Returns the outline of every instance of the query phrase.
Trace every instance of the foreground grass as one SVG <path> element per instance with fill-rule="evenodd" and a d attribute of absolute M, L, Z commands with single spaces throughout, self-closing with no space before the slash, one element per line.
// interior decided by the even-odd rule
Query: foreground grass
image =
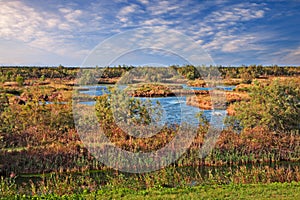
<path fill-rule="evenodd" d="M 192 187 L 176 188 L 165 188 L 161 187 L 153 188 L 146 190 L 134 190 L 126 188 L 122 188 L 106 187 L 96 192 L 79 194 L 67 195 L 59 196 L 55 195 L 39 196 L 35 196 L 31 197 L 27 196 L 15 196 L 10 198 L 19 199 L 56 199 L 60 198 L 65 199 L 294 199 L 300 199 L 300 183 L 294 182 L 290 183 L 280 183 L 258 184 L 240 184 L 218 185 L 204 185 Z"/>
<path fill-rule="evenodd" d="M 125 190 L 120 189 L 112 191 L 106 191 L 101 194 L 102 190 L 96 197 L 107 199 L 105 198 L 114 198 L 137 199 L 142 199 L 146 198 L 153 199 L 215 199 L 268 199 L 300 199 L 300 183 L 273 183 L 271 184 L 244 184 L 238 185 L 234 184 L 228 185 L 209 185 L 193 187 L 179 188 L 159 188 L 148 190 L 141 191 Z M 91 195 L 85 197 L 92 198 L 95 196 Z"/>

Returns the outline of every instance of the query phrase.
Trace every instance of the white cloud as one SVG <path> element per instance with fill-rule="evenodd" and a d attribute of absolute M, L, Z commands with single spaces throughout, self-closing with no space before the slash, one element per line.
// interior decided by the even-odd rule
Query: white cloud
<path fill-rule="evenodd" d="M 172 30 L 167 27 L 163 28 L 159 26 L 157 27 L 152 27 L 141 29 L 135 29 L 115 36 L 107 40 L 95 49 L 94 53 L 87 61 L 87 65 L 95 65 L 97 64 L 101 66 L 107 65 L 121 56 L 126 55 L 132 52 L 136 52 L 137 54 L 145 49 L 147 53 L 152 53 L 160 56 L 163 55 L 172 55 L 179 58 L 183 58 L 195 64 L 206 63 L 211 63 L 210 57 L 199 47 L 195 41 L 177 31 Z M 133 59 L 132 62 L 136 62 Z"/>
<path fill-rule="evenodd" d="M 299 47 L 296 49 L 291 50 L 291 51 L 288 55 L 288 56 L 292 56 L 295 57 L 293 56 L 300 56 L 300 52 L 300 47 Z M 299 61 L 300 59 L 300 57 L 299 57 Z"/>
<path fill-rule="evenodd" d="M 170 3 L 171 1 L 162 0 L 162 1 L 155 2 L 155 3 L 147 7 L 147 11 L 148 9 L 152 15 L 161 15 L 165 13 L 169 13 L 174 11 L 175 10 L 180 8 L 180 4 L 177 4 L 180 2 L 176 2 Z"/>
<path fill-rule="evenodd" d="M 130 26 L 134 24 L 132 20 L 130 19 L 130 15 L 135 14 L 141 13 L 142 11 L 138 5 L 134 4 L 130 4 L 130 5 L 123 7 L 120 9 L 117 15 L 117 20 L 118 18 L 120 22 L 123 23 L 122 27 L 125 27 Z"/>
<path fill-rule="evenodd" d="M 58 19 L 56 19 L 50 18 L 50 19 L 46 21 L 46 23 L 48 27 L 48 28 L 52 28 L 57 27 L 60 22 Z"/>
<path fill-rule="evenodd" d="M 24 65 L 47 66 L 57 66 L 64 63 L 68 61 L 68 64 L 72 64 L 76 65 L 76 61 L 68 60 L 67 59 L 65 56 L 61 56 L 56 54 L 52 54 L 45 50 L 46 49 L 41 49 L 35 48 L 26 44 L 27 43 L 22 43 L 13 41 L 1 40 L 0 38 L 0 46 L 3 48 L 0 48 L 0 65 L 4 65 L 13 66 L 18 65 L 22 66 Z"/>
<path fill-rule="evenodd" d="M 139 2 L 146 5 L 149 4 L 149 0 L 138 0 Z"/>
<path fill-rule="evenodd" d="M 292 49 L 284 49 L 278 50 L 272 53 L 270 56 L 268 61 L 271 62 L 269 61 L 273 62 L 270 64 L 288 65 L 299 65 L 300 61 L 300 46 Z"/>
<path fill-rule="evenodd" d="M 238 38 L 232 39 L 227 42 L 225 42 L 222 46 L 222 51 L 225 52 L 236 52 L 246 50 L 246 51 L 253 50 L 262 50 L 260 49 L 262 48 L 257 45 L 253 44 L 256 40 L 257 37 L 250 35 L 245 35 L 243 36 Z"/>
<path fill-rule="evenodd" d="M 211 51 L 216 50 L 221 50 L 222 52 L 229 53 L 240 52 L 244 51 L 257 50 L 262 50 L 266 48 L 259 44 L 259 41 L 263 40 L 264 36 L 257 33 L 245 33 L 237 35 L 229 35 L 225 32 L 218 32 L 212 41 L 205 44 L 203 47 Z"/>
<path fill-rule="evenodd" d="M 248 8 L 240 7 L 244 5 L 243 4 L 239 5 L 238 6 L 238 7 L 231 9 L 233 8 L 228 8 L 224 10 L 220 11 L 216 11 L 211 14 L 211 16 L 207 17 L 210 19 L 207 21 L 212 22 L 222 22 L 241 21 L 248 21 L 254 19 L 262 18 L 264 15 L 264 10 L 256 10 L 256 9 L 252 7 Z"/>
<path fill-rule="evenodd" d="M 164 25 L 170 25 L 178 23 L 178 21 L 176 20 L 168 21 L 163 19 L 157 18 L 153 18 L 155 19 L 149 19 L 142 22 L 141 21 L 141 25 L 151 26 Z"/>
<path fill-rule="evenodd" d="M 135 10 L 139 7 L 135 4 L 131 4 L 131 5 L 123 7 L 120 11 L 119 14 L 121 16 L 125 16 L 131 13 L 135 12 Z"/>
<path fill-rule="evenodd" d="M 72 26 L 68 25 L 70 24 L 64 23 L 60 23 L 59 25 L 58 23 L 58 28 L 62 30 L 66 30 L 67 31 L 72 29 Z"/>
<path fill-rule="evenodd" d="M 244 32 L 242 28 L 243 28 L 243 22 L 258 19 L 264 17 L 266 8 L 264 8 L 257 4 L 242 3 L 240 4 L 232 5 L 227 7 L 223 7 L 219 10 L 214 11 L 210 15 L 206 16 L 204 20 L 199 23 L 191 28 L 190 30 L 194 31 L 194 38 L 202 40 L 205 38 L 205 42 L 202 43 L 204 48 L 209 51 L 221 51 L 227 53 L 231 53 L 243 51 L 256 50 L 261 50 L 265 48 L 258 42 L 266 38 L 263 33 L 249 32 Z"/>
<path fill-rule="evenodd" d="M 59 8 L 59 11 L 64 14 L 72 12 L 72 10 L 67 8 Z"/>
<path fill-rule="evenodd" d="M 23 6 L 21 2 L 12 1 L 7 3 L 0 7 L 0 16 L 1 14 L 0 23 L 0 37 L 6 39 L 16 38 L 22 41 L 30 41 L 34 36 L 36 28 L 42 24 L 42 17 L 32 9 L 29 7 Z M 24 13 L 28 13 L 29 14 L 24 14 Z"/>
<path fill-rule="evenodd" d="M 82 15 L 82 11 L 80 10 L 74 10 L 68 13 L 64 16 L 67 20 L 67 21 L 78 25 L 81 26 L 81 22 L 77 19 Z"/>
<path fill-rule="evenodd" d="M 76 43 L 76 41 L 72 40 L 72 34 L 79 30 L 85 30 L 82 27 L 83 23 L 81 18 L 84 14 L 82 10 L 67 8 L 61 8 L 57 9 L 58 13 L 54 11 L 43 12 L 42 10 L 37 10 L 20 1 L 8 1 L 0 6 L 0 38 L 10 41 L 20 41 L 31 47 L 39 49 L 43 49 L 54 54 L 64 55 L 70 57 L 74 55 L 69 52 L 85 52 L 81 45 Z M 101 18 L 97 19 L 101 21 Z"/>

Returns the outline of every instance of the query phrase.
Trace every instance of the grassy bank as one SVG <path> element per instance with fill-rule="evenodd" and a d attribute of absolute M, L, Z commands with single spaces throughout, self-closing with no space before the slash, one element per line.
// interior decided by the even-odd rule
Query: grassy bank
<path fill-rule="evenodd" d="M 243 184 L 237 185 L 233 184 L 227 185 L 207 185 L 194 187 L 176 188 L 157 188 L 149 190 L 135 191 L 133 190 L 123 189 L 100 191 L 96 193 L 84 196 L 86 198 L 92 199 L 96 196 L 98 198 L 108 199 L 112 198 L 137 199 L 300 199 L 300 183 L 273 183 L 271 184 L 255 184 L 247 185 Z"/>
<path fill-rule="evenodd" d="M 124 188 L 109 188 L 109 187 L 90 193 L 73 194 L 60 196 L 56 194 L 37 196 L 19 195 L 7 196 L 7 199 L 55 199 L 61 198 L 64 199 L 290 199 L 292 200 L 300 198 L 300 184 L 295 182 L 290 183 L 281 183 L 259 184 L 240 184 L 218 185 L 204 185 L 193 187 L 167 188 L 160 187 L 137 191 L 132 189 Z"/>
<path fill-rule="evenodd" d="M 256 196 L 261 198 L 274 196 L 278 198 L 285 197 L 279 195 L 290 195 L 290 197 L 297 197 L 294 195 L 300 195 L 300 172 L 298 163 L 290 163 L 284 166 L 278 163 L 272 167 L 265 165 L 214 167 L 183 167 L 171 166 L 154 172 L 137 174 L 122 173 L 114 170 L 109 169 L 98 171 L 94 171 L 70 173 L 27 174 L 21 175 L 11 174 L 9 177 L 0 179 L 0 198 L 27 197 L 43 197 L 52 198 L 56 197 L 83 198 L 110 198 L 117 199 L 121 197 L 130 198 L 141 198 L 154 197 L 174 198 L 177 196 L 197 198 L 205 198 L 212 197 L 216 198 L 233 197 L 243 197 L 239 195 L 269 195 L 267 196 Z M 288 187 L 289 190 L 284 190 Z"/>

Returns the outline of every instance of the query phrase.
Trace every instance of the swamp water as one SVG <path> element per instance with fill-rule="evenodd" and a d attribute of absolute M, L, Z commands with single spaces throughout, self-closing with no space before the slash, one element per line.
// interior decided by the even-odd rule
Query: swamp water
<path fill-rule="evenodd" d="M 222 129 L 224 123 L 222 122 L 227 114 L 226 110 L 204 110 L 196 107 L 190 106 L 186 104 L 186 96 L 174 96 L 170 97 L 134 97 L 143 101 L 150 100 L 154 104 L 160 103 L 163 111 L 162 114 L 162 120 L 158 124 L 160 125 L 169 124 L 178 124 L 187 123 L 191 125 L 198 126 L 199 124 L 199 119 L 196 115 L 203 111 L 203 116 L 209 121 L 211 126 Z M 100 96 L 106 93 L 108 93 L 108 89 L 109 85 L 96 85 L 94 86 L 88 86 L 82 87 L 83 90 L 79 93 L 93 96 Z M 207 91 L 212 90 L 212 88 L 198 87 L 191 87 L 186 85 L 182 85 L 182 88 L 186 90 L 203 90 Z M 225 91 L 232 91 L 236 86 L 219 86 L 218 88 Z M 96 101 L 90 101 L 86 102 L 81 102 L 82 104 L 89 105 L 94 105 Z"/>

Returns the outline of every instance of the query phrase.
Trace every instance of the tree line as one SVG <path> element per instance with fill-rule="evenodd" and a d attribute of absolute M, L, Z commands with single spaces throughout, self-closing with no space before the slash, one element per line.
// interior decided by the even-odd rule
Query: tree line
<path fill-rule="evenodd" d="M 255 65 L 234 67 L 228 66 L 201 66 L 185 65 L 181 66 L 177 65 L 170 65 L 169 68 L 176 71 L 186 79 L 191 80 L 201 78 L 201 74 L 209 72 L 213 69 L 217 68 L 222 78 L 239 78 L 245 80 L 245 82 L 249 83 L 255 78 L 260 78 L 268 76 L 296 76 L 300 75 L 300 67 L 294 66 L 276 66 L 278 65 L 270 66 Z M 57 67 L 22 67 L 18 66 L 12 67 L 8 67 L 4 66 L 0 67 L 0 82 L 13 81 L 20 82 L 25 79 L 34 79 L 59 78 L 69 80 L 75 79 L 80 69 L 83 69 L 79 67 L 65 67 L 61 65 Z M 121 77 L 125 73 L 130 70 L 137 67 L 124 65 L 121 65 L 113 67 L 99 67 L 93 68 L 95 73 L 95 77 L 100 78 L 116 78 Z"/>

